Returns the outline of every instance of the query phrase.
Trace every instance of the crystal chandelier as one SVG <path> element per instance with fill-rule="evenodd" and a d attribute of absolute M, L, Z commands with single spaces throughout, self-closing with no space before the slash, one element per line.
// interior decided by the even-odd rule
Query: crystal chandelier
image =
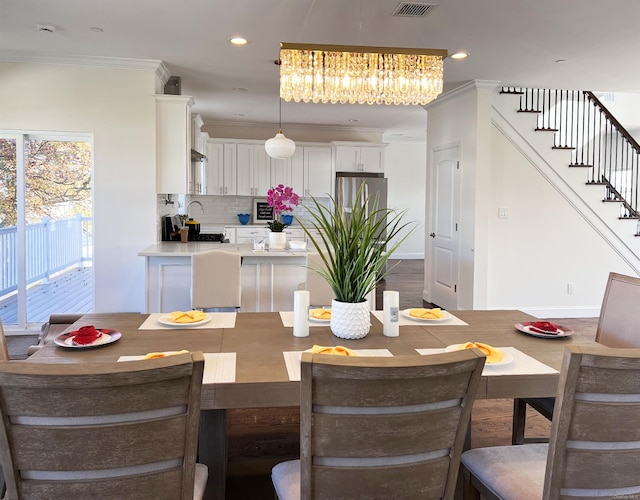
<path fill-rule="evenodd" d="M 324 103 L 337 103 L 425 105 L 434 99 L 442 92 L 443 78 L 443 60 L 447 55 L 447 50 L 299 44 L 281 43 L 280 58 L 280 96 L 286 101 Z"/>

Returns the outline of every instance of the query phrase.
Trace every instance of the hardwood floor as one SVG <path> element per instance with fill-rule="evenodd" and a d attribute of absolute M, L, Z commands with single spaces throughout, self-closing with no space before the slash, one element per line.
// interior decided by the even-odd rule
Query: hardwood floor
<path fill-rule="evenodd" d="M 299 457 L 299 408 L 250 409 L 228 411 L 228 441 L 229 455 L 226 499 L 231 500 L 257 500 L 274 498 L 270 475 L 271 468 L 277 463 Z M 472 418 L 471 447 L 495 446 L 511 444 L 511 423 L 513 407 L 513 399 L 498 400 L 478 400 L 474 406 Z M 377 309 L 382 309 L 382 291 L 386 289 L 400 291 L 400 308 L 432 306 L 422 300 L 424 273 L 422 260 L 393 260 L 390 265 L 398 264 L 390 273 L 385 281 L 376 292 Z M 528 409 L 526 436 L 549 436 L 550 422 L 532 409 Z M 595 336 L 597 318 L 561 319 L 552 320 L 569 328 Z"/>

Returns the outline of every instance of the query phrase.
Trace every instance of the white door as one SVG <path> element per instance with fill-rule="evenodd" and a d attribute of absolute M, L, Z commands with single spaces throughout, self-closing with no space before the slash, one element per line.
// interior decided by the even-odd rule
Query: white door
<path fill-rule="evenodd" d="M 433 202 L 431 214 L 430 251 L 430 287 L 431 293 L 430 302 L 446 309 L 457 309 L 458 303 L 458 292 L 457 288 L 458 276 L 459 205 L 459 180 L 460 176 L 459 163 L 459 146 L 434 151 L 431 190 L 431 198 Z"/>

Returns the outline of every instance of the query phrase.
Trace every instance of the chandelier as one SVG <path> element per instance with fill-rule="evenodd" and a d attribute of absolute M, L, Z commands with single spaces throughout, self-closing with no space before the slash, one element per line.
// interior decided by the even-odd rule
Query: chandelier
<path fill-rule="evenodd" d="M 442 92 L 443 78 L 443 60 L 447 55 L 447 50 L 301 44 L 281 43 L 280 58 L 280 96 L 286 101 L 324 103 L 337 103 L 425 105 L 434 99 Z"/>

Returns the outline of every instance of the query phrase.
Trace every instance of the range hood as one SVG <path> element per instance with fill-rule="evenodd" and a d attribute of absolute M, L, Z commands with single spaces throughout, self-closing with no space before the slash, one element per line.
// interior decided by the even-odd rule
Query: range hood
<path fill-rule="evenodd" d="M 194 162 L 206 162 L 208 158 L 204 155 L 193 149 L 191 149 L 191 161 Z"/>

